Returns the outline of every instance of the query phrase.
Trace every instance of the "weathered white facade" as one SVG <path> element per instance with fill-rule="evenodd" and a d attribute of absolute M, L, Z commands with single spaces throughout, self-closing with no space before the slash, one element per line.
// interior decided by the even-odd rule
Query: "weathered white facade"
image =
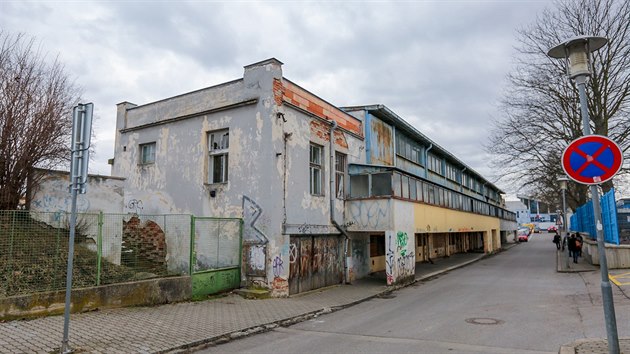
<path fill-rule="evenodd" d="M 343 220 L 344 199 L 330 198 L 329 175 L 336 168 L 330 163 L 330 132 L 335 122 L 333 151 L 346 155 L 346 163 L 363 162 L 360 152 L 362 139 L 361 122 L 283 78 L 281 63 L 274 58 L 245 67 L 244 78 L 234 81 L 141 106 L 123 102 L 118 107 L 115 155 L 111 174 L 126 177 L 125 206 L 131 201 L 142 204 L 143 214 L 169 214 L 188 213 L 200 216 L 225 217 L 240 217 L 244 219 L 243 237 L 245 262 L 242 279 L 245 284 L 253 283 L 271 288 L 276 296 L 288 295 L 290 266 L 298 261 L 301 247 L 314 247 L 313 239 L 305 240 L 310 235 L 327 235 L 334 252 L 329 254 L 342 263 L 343 237 L 331 221 L 331 204 L 336 218 Z M 315 192 L 311 186 L 313 145 L 319 154 L 319 186 Z M 227 178 L 219 169 L 218 154 L 227 155 Z M 289 241 L 293 234 L 304 238 L 300 246 Z M 341 275 L 341 268 L 337 267 L 335 273 Z"/>

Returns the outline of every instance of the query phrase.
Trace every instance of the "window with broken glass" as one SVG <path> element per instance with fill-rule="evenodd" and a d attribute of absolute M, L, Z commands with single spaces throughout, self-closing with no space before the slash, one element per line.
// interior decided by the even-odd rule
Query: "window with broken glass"
<path fill-rule="evenodd" d="M 209 133 L 209 160 L 208 183 L 226 183 L 228 180 L 229 130 L 226 129 Z"/>

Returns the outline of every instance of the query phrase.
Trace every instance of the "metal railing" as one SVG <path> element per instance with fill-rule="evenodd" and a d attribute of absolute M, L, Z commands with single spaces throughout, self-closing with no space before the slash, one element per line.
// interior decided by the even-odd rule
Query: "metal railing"
<path fill-rule="evenodd" d="M 193 217 L 189 215 L 86 214 L 77 217 L 73 275 L 73 288 L 79 288 L 176 275 L 189 274 L 191 255 L 192 223 Z M 70 214 L 65 212 L 39 212 L 17 210 L 13 211 L 0 211 L 0 297 L 4 297 L 63 289 L 65 285 L 68 248 Z"/>

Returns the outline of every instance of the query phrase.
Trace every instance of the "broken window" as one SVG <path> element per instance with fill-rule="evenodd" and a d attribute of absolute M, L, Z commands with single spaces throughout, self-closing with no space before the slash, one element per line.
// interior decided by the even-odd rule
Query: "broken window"
<path fill-rule="evenodd" d="M 226 183 L 228 180 L 228 166 L 229 136 L 229 132 L 227 129 L 209 133 L 209 160 L 208 183 Z"/>

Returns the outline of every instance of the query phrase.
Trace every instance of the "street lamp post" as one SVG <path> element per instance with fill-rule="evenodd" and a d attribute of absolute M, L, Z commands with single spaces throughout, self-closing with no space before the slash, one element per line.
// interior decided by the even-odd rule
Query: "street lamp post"
<path fill-rule="evenodd" d="M 566 59 L 567 71 L 570 78 L 575 80 L 578 88 L 584 136 L 591 135 L 590 126 L 590 121 L 587 108 L 586 81 L 591 74 L 590 54 L 604 46 L 608 41 L 605 37 L 587 36 L 580 36 L 568 40 L 556 46 L 548 51 L 548 56 L 560 59 Z M 609 353 L 616 354 L 620 351 L 619 347 L 613 298 L 611 285 L 608 278 L 608 270 L 605 249 L 599 193 L 597 185 L 591 185 L 590 189 L 594 211 L 601 276 L 601 286 L 607 334 Z"/>
<path fill-rule="evenodd" d="M 566 194 L 568 178 L 564 177 L 560 177 L 558 180 L 560 184 L 560 188 L 562 192 L 562 231 L 561 236 L 563 241 L 567 234 L 567 226 L 568 224 L 566 216 Z M 569 254 L 568 250 L 564 254 L 565 269 L 569 269 Z M 568 245 L 568 237 L 567 239 L 567 247 Z"/>

